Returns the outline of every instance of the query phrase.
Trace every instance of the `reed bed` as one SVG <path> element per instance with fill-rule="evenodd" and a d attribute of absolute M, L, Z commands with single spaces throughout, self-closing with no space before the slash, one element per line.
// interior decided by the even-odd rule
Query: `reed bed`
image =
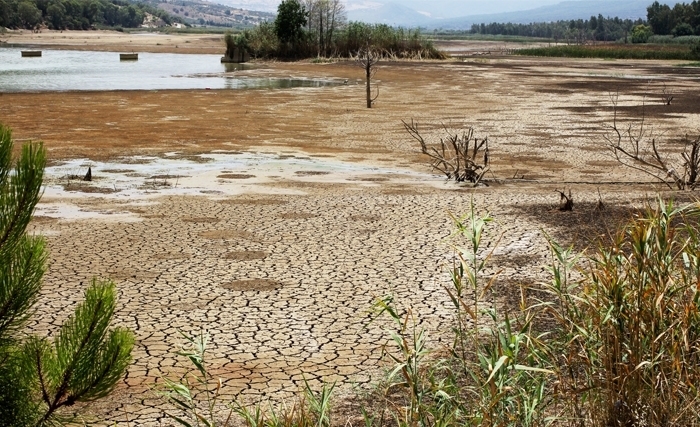
<path fill-rule="evenodd" d="M 615 59 L 660 60 L 696 60 L 700 58 L 692 45 L 672 44 L 602 44 L 598 45 L 563 45 L 547 47 L 517 49 L 513 52 L 517 55 L 549 57 L 592 58 Z"/>

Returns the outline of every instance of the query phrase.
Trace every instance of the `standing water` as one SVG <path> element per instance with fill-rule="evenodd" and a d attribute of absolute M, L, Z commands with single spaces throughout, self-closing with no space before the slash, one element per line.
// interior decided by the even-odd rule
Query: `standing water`
<path fill-rule="evenodd" d="M 26 92 L 97 90 L 148 90 L 171 89 L 245 89 L 268 88 L 318 87 L 334 85 L 340 83 L 330 80 L 296 79 L 292 78 L 282 79 L 237 76 L 230 64 L 220 64 L 220 55 L 177 54 L 159 53 L 139 53 L 138 61 L 120 61 L 119 52 L 107 52 L 58 50 L 43 50 L 42 57 L 26 58 L 21 57 L 21 48 L 0 48 L 0 92 Z M 234 65 L 240 69 L 241 65 Z"/>

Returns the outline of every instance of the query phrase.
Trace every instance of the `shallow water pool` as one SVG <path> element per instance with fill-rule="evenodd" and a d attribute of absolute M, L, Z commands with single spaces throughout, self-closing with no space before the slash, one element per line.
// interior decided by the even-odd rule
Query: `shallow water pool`
<path fill-rule="evenodd" d="M 266 78 L 239 76 L 232 69 L 251 66 L 247 65 L 220 63 L 220 55 L 175 54 L 163 53 L 139 53 L 138 61 L 122 61 L 116 52 L 53 50 L 42 49 L 42 57 L 21 57 L 21 51 L 30 48 L 7 47 L 0 49 L 0 92 L 32 92 L 98 90 L 152 90 L 175 89 L 240 89 L 314 87 L 333 86 L 341 82 L 330 80 L 290 78 Z"/>

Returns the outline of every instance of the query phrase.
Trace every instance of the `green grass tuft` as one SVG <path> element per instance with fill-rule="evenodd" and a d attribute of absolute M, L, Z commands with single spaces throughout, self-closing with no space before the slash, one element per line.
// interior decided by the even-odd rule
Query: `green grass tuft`
<path fill-rule="evenodd" d="M 647 44 L 602 44 L 600 45 L 565 45 L 546 47 L 518 49 L 514 54 L 526 56 L 555 57 L 584 58 L 619 59 L 652 60 L 695 60 L 700 59 L 691 49 L 688 45 L 672 44 L 657 45 Z"/>

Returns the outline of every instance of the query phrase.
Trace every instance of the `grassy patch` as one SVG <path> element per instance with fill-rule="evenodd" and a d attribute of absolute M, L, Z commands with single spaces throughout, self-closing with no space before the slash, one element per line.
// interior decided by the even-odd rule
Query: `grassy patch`
<path fill-rule="evenodd" d="M 438 33 L 429 37 L 434 41 L 443 40 L 448 41 L 453 40 L 480 41 L 492 41 L 518 43 L 554 43 L 555 39 L 509 35 L 470 34 L 442 34 Z"/>
<path fill-rule="evenodd" d="M 514 53 L 518 55 L 529 56 L 554 57 L 587 58 L 620 59 L 657 60 L 694 60 L 698 59 L 697 55 L 692 52 L 689 46 L 685 45 L 667 44 L 662 45 L 650 44 L 606 44 L 602 45 L 585 46 L 579 45 L 567 45 L 547 47 L 519 49 Z"/>

